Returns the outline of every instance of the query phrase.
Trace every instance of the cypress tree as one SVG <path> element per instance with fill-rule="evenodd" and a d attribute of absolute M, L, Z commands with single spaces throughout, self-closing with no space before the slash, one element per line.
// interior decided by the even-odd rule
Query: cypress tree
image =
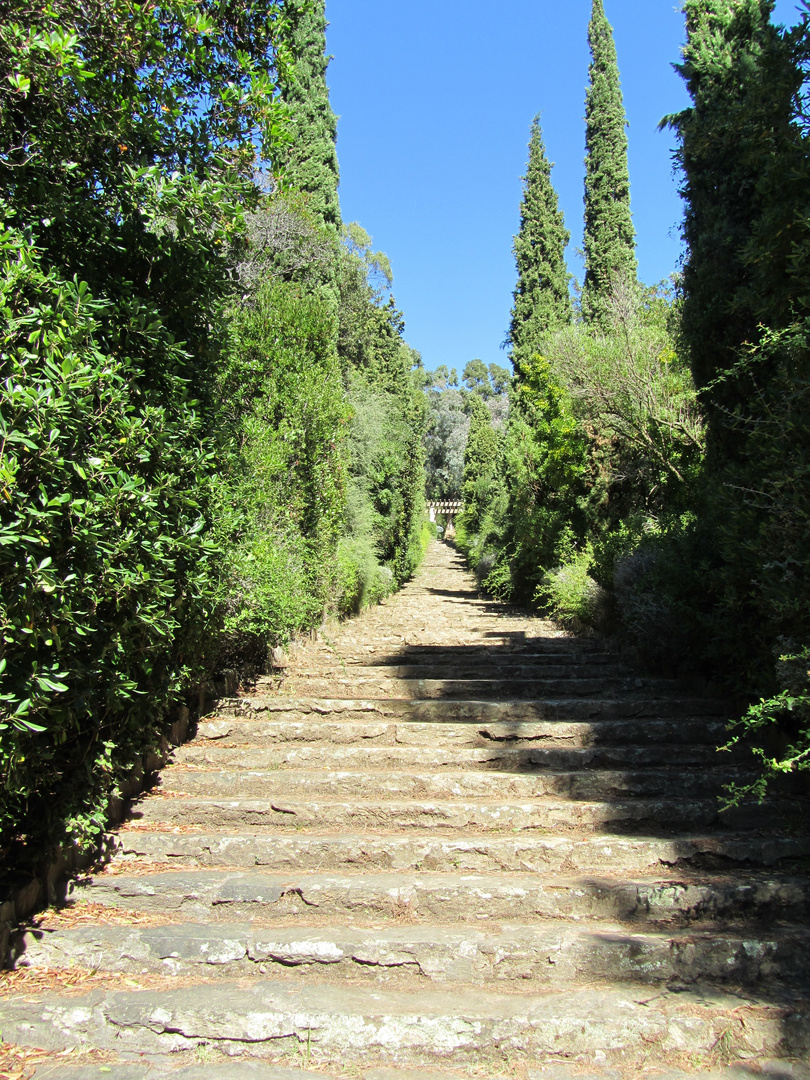
<path fill-rule="evenodd" d="M 325 0 L 287 0 L 285 11 L 287 29 L 285 39 L 288 50 L 288 62 L 281 65 L 279 83 L 282 99 L 289 109 L 291 142 L 283 150 L 280 156 L 286 182 L 308 196 L 310 209 L 324 224 L 340 231 L 341 219 L 338 197 L 339 171 L 336 149 L 337 121 L 330 104 L 326 75 L 329 59 L 326 55 L 326 29 Z"/>
<path fill-rule="evenodd" d="M 594 0 L 588 35 L 591 56 L 589 86 L 586 97 L 586 156 L 584 249 L 585 253 L 585 276 L 581 300 L 583 316 L 587 322 L 605 325 L 611 289 L 616 278 L 635 284 L 637 273 L 635 235 L 630 209 L 630 189 L 626 124 L 613 31 L 604 13 L 603 0 Z"/>
<path fill-rule="evenodd" d="M 524 192 L 520 207 L 520 228 L 513 245 L 518 275 L 508 339 L 512 349 L 512 360 L 517 372 L 537 349 L 541 335 L 569 323 L 571 318 L 571 303 L 568 288 L 569 276 L 565 261 L 565 248 L 570 238 L 551 178 L 551 165 L 546 156 L 539 116 L 532 123 L 527 172 L 524 178 Z"/>
<path fill-rule="evenodd" d="M 665 121 L 677 129 L 680 142 L 678 156 L 684 179 L 682 190 L 686 205 L 683 231 L 688 251 L 684 272 L 683 331 L 697 385 L 704 389 L 713 447 L 728 442 L 726 416 L 755 393 L 754 385 L 743 371 L 716 381 L 739 361 L 741 346 L 759 341 L 759 325 L 783 328 L 807 295 L 799 244 L 806 239 L 807 151 L 794 115 L 802 84 L 802 69 L 795 52 L 799 38 L 772 25 L 773 0 L 685 0 L 687 39 L 683 62 L 677 66 L 693 99 L 693 107 Z M 754 377 L 760 387 L 768 374 L 760 370 Z"/>

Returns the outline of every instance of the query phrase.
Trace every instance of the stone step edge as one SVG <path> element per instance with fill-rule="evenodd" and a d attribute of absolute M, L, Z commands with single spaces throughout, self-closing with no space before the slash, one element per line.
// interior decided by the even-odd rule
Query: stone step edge
<path fill-rule="evenodd" d="M 659 993 L 651 1000 L 649 985 L 526 994 L 495 994 L 477 989 L 474 994 L 430 988 L 414 992 L 302 986 L 295 989 L 268 980 L 251 987 L 227 980 L 177 989 L 65 997 L 43 994 L 38 1016 L 25 1002 L 4 1002 L 4 1036 L 9 1042 L 59 1050 L 79 1042 L 124 1052 L 171 1053 L 207 1044 L 226 1051 L 286 1053 L 287 1045 L 311 1048 L 315 1063 L 334 1061 L 337 1055 L 357 1060 L 380 1048 L 392 1064 L 420 1063 L 453 1057 L 453 1063 L 466 1063 L 488 1049 L 492 1058 L 499 1056 L 498 1047 L 520 1046 L 533 1057 L 558 1054 L 562 1040 L 569 1055 L 586 1061 L 604 1060 L 605 1051 L 624 1051 L 624 1056 L 676 1049 L 685 1054 L 711 1054 L 722 1037 L 733 1055 L 755 1048 L 758 1055 L 804 1053 L 810 1045 L 810 1015 L 806 1009 L 780 1008 L 759 1000 L 717 994 L 709 1003 L 697 992 Z M 745 1000 L 745 1018 L 738 1014 Z"/>
<path fill-rule="evenodd" d="M 754 836 L 745 832 L 720 834 L 684 834 L 674 837 L 637 834 L 595 833 L 575 840 L 569 833 L 548 833 L 508 838 L 484 834 L 459 837 L 456 833 L 439 829 L 422 838 L 406 832 L 378 832 L 370 828 L 360 833 L 330 832 L 309 832 L 305 834 L 307 844 L 320 841 L 325 843 L 417 846 L 422 843 L 430 845 L 446 843 L 452 847 L 495 847 L 513 842 L 521 847 L 543 849 L 555 846 L 582 847 L 628 846 L 637 848 L 682 845 L 693 849 L 682 853 L 672 852 L 675 862 L 662 861 L 662 865 L 676 867 L 681 861 L 705 855 L 727 859 L 733 863 L 748 862 L 752 857 L 750 853 L 729 854 L 728 849 L 736 845 L 756 848 L 777 845 L 786 848 L 785 855 L 775 855 L 762 866 L 772 866 L 782 859 L 801 858 L 810 855 L 810 837 L 784 837 L 781 832 Z M 107 834 L 105 847 L 121 850 L 129 843 L 137 843 L 138 836 L 165 837 L 176 844 L 181 836 L 194 837 L 197 842 L 256 841 L 256 831 L 229 828 L 215 829 L 199 826 L 206 831 L 177 833 L 173 828 L 143 830 L 129 829 L 125 823 L 118 831 Z M 276 842 L 277 838 L 263 834 L 259 837 L 264 843 Z M 295 837 L 285 835 L 284 842 L 288 845 L 295 842 Z"/>
<path fill-rule="evenodd" d="M 175 919 L 154 915 L 147 925 L 108 923 L 101 918 L 95 923 L 84 917 L 80 925 L 69 927 L 56 926 L 52 930 L 40 923 L 36 928 L 21 927 L 17 934 L 46 940 L 50 933 L 58 934 L 60 939 L 87 937 L 100 932 L 107 938 L 122 939 L 132 935 L 181 928 L 224 939 L 231 935 L 250 935 L 255 929 L 288 937 L 306 936 L 307 942 L 318 936 L 329 939 L 374 935 L 387 943 L 434 943 L 436 933 L 446 933 L 460 939 L 474 939 L 483 945 L 504 939 L 508 942 L 522 935 L 539 938 L 545 935 L 568 941 L 592 938 L 658 943 L 716 943 L 720 941 L 733 941 L 753 945 L 770 940 L 803 939 L 810 943 L 810 924 L 788 919 L 763 927 L 752 928 L 746 920 L 725 922 L 722 929 L 691 927 L 646 929 L 620 922 L 578 919 L 574 923 L 542 916 L 533 921 L 498 919 L 492 924 L 441 920 L 396 926 L 383 926 L 373 917 L 354 917 L 349 924 L 315 917 L 300 928 L 281 919 L 259 915 L 255 917 L 213 923 L 195 918 Z"/>
<path fill-rule="evenodd" d="M 611 697 L 557 696 L 529 698 L 479 699 L 474 698 L 442 699 L 352 697 L 300 696 L 287 698 L 281 695 L 246 695 L 240 697 L 220 698 L 213 705 L 213 709 L 231 708 L 259 712 L 285 712 L 296 711 L 329 715 L 337 711 L 353 711 L 379 712 L 383 706 L 402 705 L 409 712 L 423 705 L 431 709 L 462 706 L 489 708 L 500 706 L 523 708 L 537 706 L 562 707 L 592 707 L 598 711 L 608 709 L 629 709 L 629 719 L 647 719 L 655 716 L 655 710 L 665 705 L 671 709 L 688 710 L 688 718 L 698 718 L 723 716 L 728 713 L 728 705 L 723 700 L 682 695 L 645 697 L 625 695 Z"/>

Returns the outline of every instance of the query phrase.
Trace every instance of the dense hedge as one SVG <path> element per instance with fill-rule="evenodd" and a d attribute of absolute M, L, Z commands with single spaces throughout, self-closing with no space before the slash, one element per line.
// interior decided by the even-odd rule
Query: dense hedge
<path fill-rule="evenodd" d="M 268 648 L 334 613 L 360 609 L 403 581 L 418 560 L 423 479 L 412 353 L 402 340 L 402 321 L 387 293 L 370 279 L 381 258 L 323 228 L 306 197 L 263 183 L 268 161 L 288 137 L 276 88 L 277 33 L 287 27 L 279 4 L 171 1 L 157 9 L 115 2 L 97 10 L 72 0 L 56 0 L 40 12 L 16 0 L 0 2 L 0 313 L 0 855 L 24 844 L 33 856 L 55 840 L 91 841 L 102 830 L 107 802 L 136 760 L 159 740 L 167 709 L 220 667 L 262 662 Z M 364 463 L 350 447 L 363 422 L 355 375 L 382 404 L 385 420 L 375 453 Z M 340 348 L 350 335 L 355 357 Z"/>

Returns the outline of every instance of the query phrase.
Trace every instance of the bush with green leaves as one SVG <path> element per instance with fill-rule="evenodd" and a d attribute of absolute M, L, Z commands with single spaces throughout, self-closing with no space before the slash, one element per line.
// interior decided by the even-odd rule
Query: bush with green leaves
<path fill-rule="evenodd" d="M 243 232 L 243 216 L 257 196 L 252 174 L 257 146 L 267 151 L 278 132 L 279 110 L 273 96 L 273 31 L 278 5 L 210 6 L 175 0 L 156 9 L 114 2 L 98 9 L 67 0 L 40 7 L 7 0 L 0 21 L 0 169 L 4 193 L 0 239 L 0 477 L 0 851 L 24 837 L 35 851 L 66 834 L 87 840 L 102 829 L 105 804 L 121 776 L 159 736 L 165 712 L 209 666 L 216 631 L 218 556 L 210 541 L 210 495 L 220 461 L 210 377 L 225 338 L 223 314 L 232 248 Z"/>
<path fill-rule="evenodd" d="M 788 647 L 788 652 L 777 651 L 776 673 L 778 687 L 775 695 L 752 704 L 740 719 L 730 725 L 731 737 L 723 749 L 729 750 L 742 744 L 753 756 L 759 767 L 759 775 L 747 784 L 731 783 L 726 790 L 725 807 L 737 805 L 743 798 L 753 796 L 762 801 L 772 780 L 777 777 L 793 776 L 810 770 L 810 647 L 805 646 L 797 650 L 795 645 L 783 639 L 778 649 Z"/>
<path fill-rule="evenodd" d="M 218 394 L 222 402 L 219 420 L 233 447 L 229 467 L 212 493 L 216 503 L 216 541 L 226 555 L 221 589 L 225 611 L 223 658 L 247 653 L 260 662 L 269 645 L 287 642 L 293 634 L 316 624 L 333 601 L 337 574 L 336 547 L 343 528 L 346 475 L 346 436 L 349 414 L 334 345 L 335 322 L 328 303 L 297 284 L 266 276 L 252 295 L 232 311 L 230 354 L 218 377 Z"/>
<path fill-rule="evenodd" d="M 590 573 L 593 558 L 592 551 L 587 548 L 573 554 L 564 564 L 545 572 L 533 598 L 544 610 L 570 628 L 579 630 L 604 623 L 608 614 L 609 596 L 606 590 L 598 585 Z"/>
<path fill-rule="evenodd" d="M 5 227 L 1 235 L 0 307 L 4 314 L 0 352 L 0 626 L 3 635 L 0 647 L 0 836 L 6 845 L 22 830 L 37 844 L 58 832 L 63 819 L 73 819 L 76 835 L 90 838 L 102 828 L 104 803 L 113 783 L 157 737 L 163 708 L 206 669 L 215 608 L 216 554 L 208 537 L 207 493 L 213 482 L 215 455 L 206 435 L 199 401 L 193 400 L 184 370 L 188 357 L 149 310 L 132 300 L 119 304 L 93 297 L 84 282 L 66 281 L 42 267 L 38 252 L 18 233 Z M 107 335 L 119 319 L 133 329 L 129 354 L 113 347 Z M 144 394 L 145 367 L 152 366 L 151 394 Z"/>

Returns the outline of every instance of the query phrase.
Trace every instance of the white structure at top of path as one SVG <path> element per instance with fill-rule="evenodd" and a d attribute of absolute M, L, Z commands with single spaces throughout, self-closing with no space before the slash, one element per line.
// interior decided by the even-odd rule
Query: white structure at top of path
<path fill-rule="evenodd" d="M 429 521 L 435 522 L 437 514 L 442 514 L 451 520 L 463 510 L 463 502 L 460 500 L 428 500 L 427 505 L 429 516 Z"/>

